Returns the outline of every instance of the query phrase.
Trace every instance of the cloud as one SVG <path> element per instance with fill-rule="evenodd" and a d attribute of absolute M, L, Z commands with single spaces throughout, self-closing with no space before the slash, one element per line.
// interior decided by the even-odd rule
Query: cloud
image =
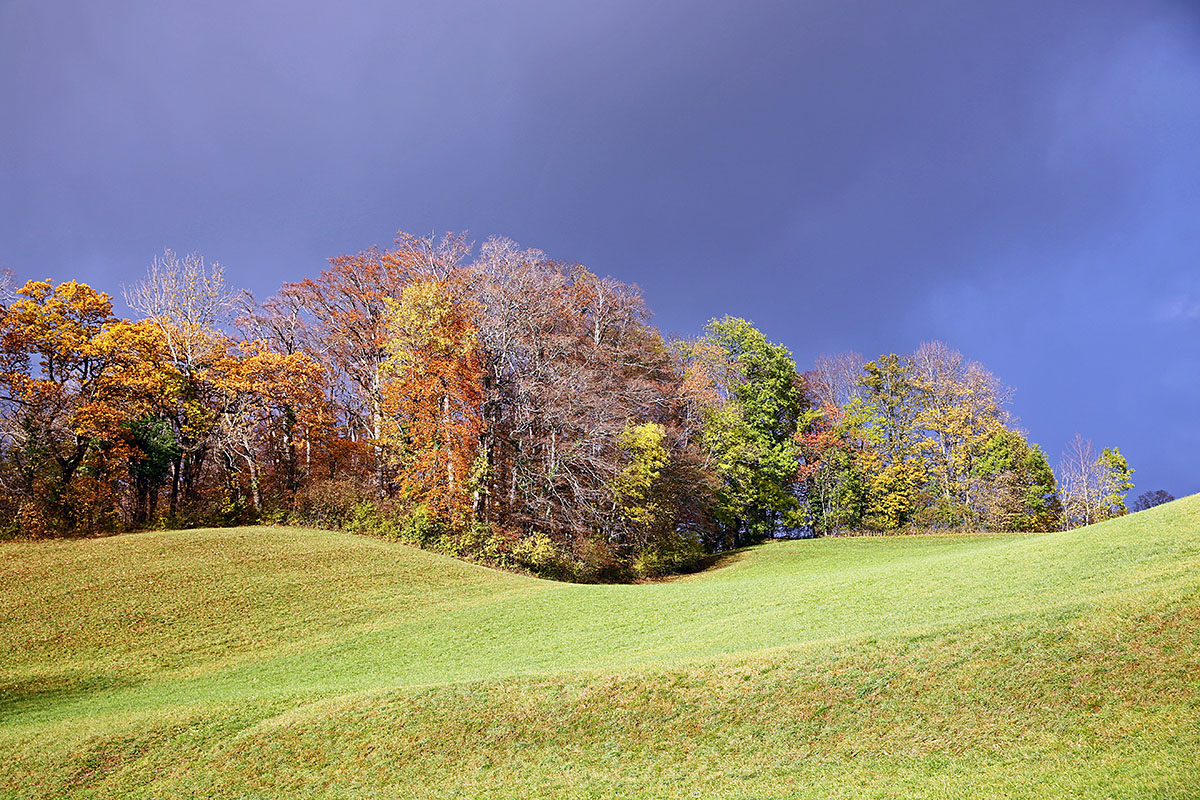
<path fill-rule="evenodd" d="M 1161 322 L 1189 322 L 1200 320 L 1200 297 L 1190 293 L 1164 302 L 1160 305 L 1158 317 Z"/>

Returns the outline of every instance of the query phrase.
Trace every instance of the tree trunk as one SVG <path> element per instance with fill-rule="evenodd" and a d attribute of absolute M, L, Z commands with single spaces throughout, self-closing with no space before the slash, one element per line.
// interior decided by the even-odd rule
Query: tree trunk
<path fill-rule="evenodd" d="M 243 436 L 243 443 L 246 449 L 245 459 L 247 463 L 250 474 L 250 481 L 252 504 L 255 511 L 260 513 L 261 509 L 258 471 L 253 455 L 253 451 L 248 437 Z"/>
<path fill-rule="evenodd" d="M 170 516 L 173 518 L 177 515 L 180 484 L 183 458 L 182 451 L 174 460 L 172 464 L 172 474 L 169 507 Z"/>

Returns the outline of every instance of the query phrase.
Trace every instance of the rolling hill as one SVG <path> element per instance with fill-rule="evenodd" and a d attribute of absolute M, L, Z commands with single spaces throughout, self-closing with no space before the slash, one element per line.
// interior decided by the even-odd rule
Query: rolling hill
<path fill-rule="evenodd" d="M 491 570 L 383 541 L 312 529 L 252 528 L 144 533 L 97 539 L 0 543 L 0 796 L 11 797 L 931 797 L 1200 797 L 1200 495 L 1088 528 L 1044 535 L 894 537 L 775 542 L 729 555 L 705 573 L 674 581 L 633 585 L 570 585 Z"/>

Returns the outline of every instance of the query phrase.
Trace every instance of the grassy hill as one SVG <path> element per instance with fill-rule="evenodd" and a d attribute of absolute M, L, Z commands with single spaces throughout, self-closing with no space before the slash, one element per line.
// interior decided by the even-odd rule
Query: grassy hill
<path fill-rule="evenodd" d="M 0 796 L 7 797 L 821 797 L 1200 797 L 1200 496 L 1079 531 L 1041 535 L 836 539 L 772 543 L 733 555 L 707 573 L 672 582 L 629 586 L 566 585 L 498 572 L 381 541 L 311 530 L 256 528 L 137 534 L 104 539 L 0 544 Z"/>

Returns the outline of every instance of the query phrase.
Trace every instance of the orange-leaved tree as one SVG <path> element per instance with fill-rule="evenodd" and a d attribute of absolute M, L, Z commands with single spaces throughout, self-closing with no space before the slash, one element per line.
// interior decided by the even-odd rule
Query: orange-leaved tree
<path fill-rule="evenodd" d="M 386 377 L 383 398 L 391 452 L 401 464 L 398 479 L 405 497 L 422 504 L 456 530 L 469 522 L 484 423 L 482 412 L 482 359 L 471 305 L 453 280 L 417 279 L 404 288 L 400 299 L 389 301 Z"/>
<path fill-rule="evenodd" d="M 127 417 L 106 380 L 115 363 L 96 343 L 97 337 L 115 323 L 110 296 L 74 280 L 53 286 L 48 281 L 29 281 L 18 292 L 17 298 L 0 319 L 0 398 L 3 402 L 5 447 L 13 461 L 22 498 L 17 505 L 18 525 L 35 534 L 58 528 L 90 530 L 112 521 L 115 502 L 111 463 L 126 463 L 128 455 L 120 427 Z"/>
<path fill-rule="evenodd" d="M 246 464 L 252 505 L 257 512 L 262 510 L 261 490 L 264 465 L 275 474 L 275 488 L 286 496 L 298 490 L 301 467 L 297 452 L 302 448 L 309 450 L 313 438 L 327 436 L 331 425 L 325 401 L 324 370 L 305 352 L 278 353 L 261 340 L 240 343 L 218 383 L 225 397 L 218 433 L 223 451 Z"/>

